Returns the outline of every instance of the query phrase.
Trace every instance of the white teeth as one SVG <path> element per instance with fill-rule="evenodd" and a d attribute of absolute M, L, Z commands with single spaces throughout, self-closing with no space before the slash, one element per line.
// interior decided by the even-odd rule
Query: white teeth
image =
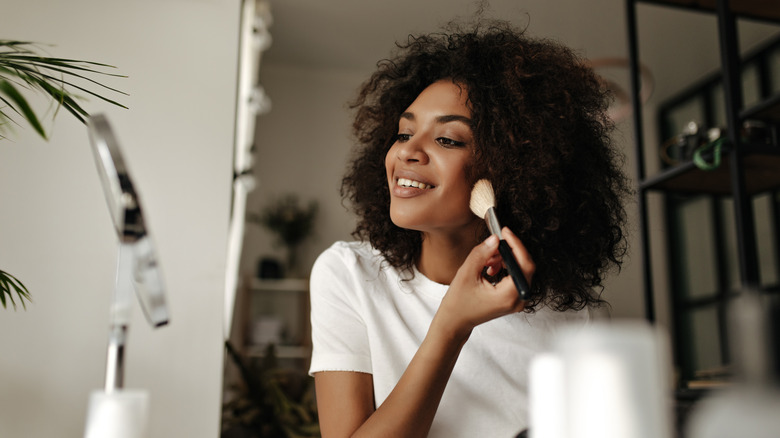
<path fill-rule="evenodd" d="M 421 182 L 403 178 L 399 178 L 397 183 L 399 186 L 406 187 L 413 187 L 423 189 L 427 189 L 432 187 L 432 186 Z"/>

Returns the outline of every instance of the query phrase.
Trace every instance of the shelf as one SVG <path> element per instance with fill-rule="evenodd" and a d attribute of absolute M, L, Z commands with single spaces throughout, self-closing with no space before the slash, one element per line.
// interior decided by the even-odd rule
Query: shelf
<path fill-rule="evenodd" d="M 643 182 L 640 188 L 650 190 L 658 190 L 682 193 L 699 193 L 723 195 L 731 195 L 730 162 L 728 154 L 724 153 L 720 167 L 712 171 L 705 171 L 697 168 L 693 162 L 689 161 L 665 170 Z M 746 192 L 751 195 L 780 187 L 780 148 L 768 146 L 744 146 L 750 150 L 744 154 L 744 160 L 746 180 Z M 758 120 L 773 124 L 780 123 L 780 94 L 776 94 L 754 106 L 741 111 L 740 120 Z"/>
<path fill-rule="evenodd" d="M 762 20 L 776 21 L 780 21 L 780 3 L 776 0 L 730 0 L 730 8 L 737 16 Z M 656 4 L 668 6 L 675 6 L 696 11 L 715 12 L 717 0 L 641 0 L 642 3 Z"/>
<path fill-rule="evenodd" d="M 724 153 L 719 168 L 709 171 L 699 169 L 693 162 L 689 161 L 664 171 L 641 183 L 640 188 L 644 190 L 655 190 L 680 193 L 726 195 L 731 195 L 731 169 L 730 156 Z M 780 150 L 774 153 L 753 153 L 744 155 L 743 159 L 746 193 L 751 194 L 760 193 L 780 187 Z"/>
<path fill-rule="evenodd" d="M 251 282 L 250 287 L 251 291 L 256 292 L 308 292 L 309 280 L 304 278 L 263 279 L 254 278 Z"/>
<path fill-rule="evenodd" d="M 273 342 L 276 358 L 300 360 L 292 367 L 297 368 L 311 357 L 309 313 L 309 278 L 292 278 L 270 279 L 253 278 L 246 281 L 243 334 L 243 350 L 248 357 L 261 358 L 266 356 L 268 342 Z M 279 319 L 270 325 L 262 323 L 262 318 Z"/>
<path fill-rule="evenodd" d="M 755 105 L 740 112 L 740 118 L 743 120 L 750 119 L 759 120 L 772 123 L 780 123 L 780 94 L 777 94 Z"/>
<path fill-rule="evenodd" d="M 275 346 L 275 354 L 278 359 L 293 359 L 308 358 L 310 354 L 310 348 L 304 346 L 286 345 Z M 250 357 L 265 357 L 266 348 L 264 346 L 252 345 L 247 346 L 246 354 Z"/>

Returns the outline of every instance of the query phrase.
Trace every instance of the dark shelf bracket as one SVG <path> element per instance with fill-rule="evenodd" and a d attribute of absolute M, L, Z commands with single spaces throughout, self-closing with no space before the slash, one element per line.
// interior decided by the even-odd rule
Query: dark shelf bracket
<path fill-rule="evenodd" d="M 641 102 L 639 98 L 641 82 L 639 59 L 636 5 L 636 0 L 626 0 L 626 11 L 629 57 L 630 84 L 632 101 L 635 150 L 636 176 L 639 183 L 645 180 L 644 145 Z M 642 252 L 642 261 L 643 265 L 642 276 L 645 305 L 645 317 L 649 322 L 654 323 L 656 318 L 653 291 L 651 262 L 647 216 L 647 192 L 640 185 L 637 191 L 638 218 Z"/>
<path fill-rule="evenodd" d="M 737 237 L 737 246 L 741 283 L 744 288 L 758 287 L 759 281 L 757 250 L 752 203 L 746 192 L 745 185 L 745 173 L 743 163 L 743 157 L 740 151 L 740 130 L 739 112 L 743 105 L 743 96 L 741 87 L 740 58 L 736 25 L 736 17 L 730 9 L 728 0 L 717 0 L 717 12 L 720 43 L 727 127 L 727 133 L 730 144 L 735 146 L 730 162 L 731 170 L 731 179 Z"/>

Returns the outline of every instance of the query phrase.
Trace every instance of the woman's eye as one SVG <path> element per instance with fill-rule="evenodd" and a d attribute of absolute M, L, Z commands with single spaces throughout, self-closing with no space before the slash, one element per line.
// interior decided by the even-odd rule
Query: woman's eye
<path fill-rule="evenodd" d="M 448 138 L 444 137 L 441 137 L 437 139 L 437 141 L 444 146 L 453 147 L 462 147 L 466 146 L 466 143 Z"/>
<path fill-rule="evenodd" d="M 396 135 L 396 142 L 404 142 L 408 141 L 411 137 L 411 134 L 400 133 Z"/>

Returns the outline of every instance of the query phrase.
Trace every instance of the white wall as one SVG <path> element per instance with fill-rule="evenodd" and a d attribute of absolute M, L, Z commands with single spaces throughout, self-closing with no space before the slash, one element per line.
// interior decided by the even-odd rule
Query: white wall
<path fill-rule="evenodd" d="M 346 103 L 352 99 L 359 84 L 368 77 L 368 73 L 349 70 L 331 70 L 265 63 L 260 70 L 260 81 L 270 97 L 273 107 L 269 113 L 258 117 L 253 169 L 258 187 L 251 193 L 247 202 L 247 211 L 259 213 L 263 207 L 280 196 L 291 193 L 297 194 L 301 201 L 317 200 L 319 207 L 314 235 L 302 244 L 300 250 L 300 266 L 307 272 L 317 255 L 337 240 L 351 240 L 350 234 L 354 226 L 354 218 L 342 206 L 339 191 L 340 183 L 352 145 L 350 134 L 351 118 Z M 260 225 L 247 224 L 241 271 L 246 275 L 255 275 L 258 258 L 271 255 L 284 261 L 284 249 L 273 245 L 273 235 Z"/>
<path fill-rule="evenodd" d="M 124 148 L 125 159 L 136 182 L 150 228 L 159 250 L 171 308 L 171 325 L 152 331 L 136 306 L 127 353 L 126 387 L 148 389 L 151 397 L 151 437 L 214 437 L 218 435 L 222 368 L 222 312 L 226 241 L 231 184 L 239 0 L 93 0 L 49 1 L 4 0 L 0 21 L 1 37 L 56 44 L 46 48 L 50 55 L 99 61 L 115 65 L 130 78 L 108 81 L 131 95 L 120 100 L 131 108 L 126 111 L 92 100 L 85 104 L 89 111 L 107 113 Z M 44 143 L 27 126 L 18 128 L 12 140 L 0 140 L 0 268 L 20 277 L 34 297 L 27 310 L 0 310 L 0 437 L 82 437 L 89 392 L 102 387 L 104 378 L 109 299 L 113 289 L 117 243 L 92 158 L 85 127 L 62 113 L 51 127 L 53 140 Z"/>

